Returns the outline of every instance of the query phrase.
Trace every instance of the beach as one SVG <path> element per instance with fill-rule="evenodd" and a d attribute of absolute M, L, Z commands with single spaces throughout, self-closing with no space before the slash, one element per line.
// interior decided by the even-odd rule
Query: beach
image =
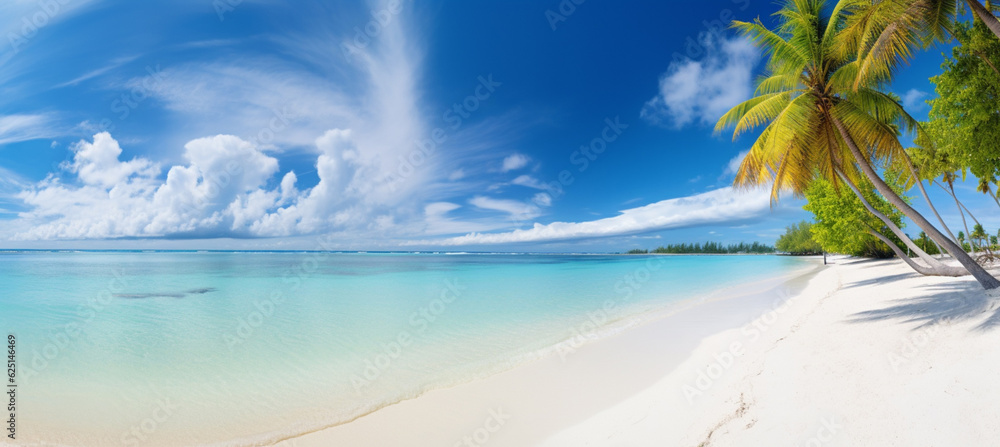
<path fill-rule="evenodd" d="M 289 445 L 458 445 L 629 446 L 660 445 L 699 446 L 756 445 L 990 445 L 1000 433 L 997 405 L 1000 387 L 995 383 L 1000 335 L 993 327 L 1000 319 L 993 302 L 971 278 L 919 277 L 898 260 L 879 261 L 836 258 L 794 293 L 784 296 L 780 287 L 771 298 L 756 294 L 752 305 L 741 299 L 710 300 L 604 339 L 582 345 L 567 356 L 554 355 L 485 379 L 429 392 L 345 424 L 284 441 Z"/>

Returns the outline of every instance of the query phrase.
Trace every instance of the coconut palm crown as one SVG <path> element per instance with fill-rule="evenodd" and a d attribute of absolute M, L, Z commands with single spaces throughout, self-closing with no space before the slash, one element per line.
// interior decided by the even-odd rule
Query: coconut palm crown
<path fill-rule="evenodd" d="M 898 140 L 899 130 L 910 131 L 918 129 L 916 122 L 905 113 L 895 98 L 879 89 L 880 84 L 855 86 L 859 66 L 852 52 L 843 51 L 848 9 L 857 1 L 846 0 L 838 3 L 829 17 L 823 15 L 823 0 L 787 0 L 783 8 L 775 15 L 780 25 L 772 32 L 758 19 L 753 22 L 734 22 L 733 26 L 755 42 L 768 56 L 764 77 L 759 80 L 754 97 L 734 107 L 717 122 L 716 131 L 734 127 L 734 138 L 759 126 L 765 126 L 738 170 L 735 185 L 746 189 L 771 184 L 772 201 L 777 201 L 782 190 L 790 190 L 800 197 L 813 179 L 822 178 L 836 185 L 841 182 L 840 173 L 853 180 L 859 177 L 852 155 L 837 126 L 843 125 L 867 160 L 877 165 L 885 164 L 900 157 L 904 151 Z"/>
<path fill-rule="evenodd" d="M 860 76 L 860 67 L 848 23 L 860 0 L 840 0 L 826 16 L 823 0 L 786 0 L 783 7 L 775 14 L 778 24 L 773 32 L 758 19 L 753 22 L 734 21 L 732 25 L 765 52 L 767 59 L 765 73 L 758 82 L 754 97 L 734 107 L 718 121 L 716 131 L 734 127 L 734 139 L 745 132 L 765 126 L 738 169 L 734 183 L 736 187 L 749 188 L 770 185 L 772 203 L 778 201 L 781 191 L 788 190 L 801 197 L 812 181 L 820 177 L 837 187 L 844 180 L 853 188 L 862 174 L 888 200 L 952 255 L 987 289 L 1000 288 L 1000 283 L 893 191 L 877 173 L 876 168 L 910 163 L 899 140 L 900 132 L 916 132 L 919 139 L 925 139 L 916 121 L 905 112 L 897 99 L 880 89 L 889 77 Z"/>

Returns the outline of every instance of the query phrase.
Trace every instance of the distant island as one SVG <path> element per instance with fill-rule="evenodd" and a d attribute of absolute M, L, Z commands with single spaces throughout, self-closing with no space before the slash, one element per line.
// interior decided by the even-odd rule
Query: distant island
<path fill-rule="evenodd" d="M 772 254 L 776 252 L 775 247 L 757 242 L 749 243 L 742 242 L 737 244 L 724 245 L 717 242 L 705 242 L 704 244 L 698 243 L 689 244 L 685 243 L 675 244 L 669 244 L 652 250 L 642 249 L 634 249 L 630 250 L 625 254 Z"/>

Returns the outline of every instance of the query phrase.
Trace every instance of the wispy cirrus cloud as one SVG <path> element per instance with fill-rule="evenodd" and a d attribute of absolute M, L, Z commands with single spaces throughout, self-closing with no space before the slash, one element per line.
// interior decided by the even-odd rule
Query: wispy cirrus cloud
<path fill-rule="evenodd" d="M 49 114 L 16 114 L 12 115 L 0 116 L 0 145 L 23 141 L 54 137 L 57 133 L 54 126 L 53 117 Z"/>
<path fill-rule="evenodd" d="M 729 186 L 697 195 L 665 200 L 648 205 L 621 211 L 618 216 L 585 222 L 556 222 L 548 224 L 536 224 L 531 228 L 498 233 L 472 233 L 462 236 L 436 240 L 407 241 L 406 245 L 435 246 L 489 245 L 519 243 L 544 242 L 619 236 L 698 225 L 731 223 L 759 218 L 770 212 L 770 196 L 767 190 L 739 193 Z"/>

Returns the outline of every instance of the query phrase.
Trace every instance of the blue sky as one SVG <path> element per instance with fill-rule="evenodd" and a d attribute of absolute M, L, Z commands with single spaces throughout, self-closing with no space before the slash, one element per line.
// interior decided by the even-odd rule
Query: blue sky
<path fill-rule="evenodd" d="M 614 251 L 696 240 L 773 242 L 787 224 L 810 217 L 791 196 L 771 208 L 766 193 L 730 191 L 733 163 L 753 140 L 712 134 L 718 115 L 749 95 L 761 66 L 758 51 L 731 32 L 714 33 L 729 19 L 769 18 L 777 7 L 771 2 L 720 0 L 697 2 L 518 1 L 498 2 L 297 2 L 217 0 L 154 2 L 47 0 L 4 2 L 0 60 L 0 247 L 133 248 L 247 248 L 298 249 L 322 248 L 574 251 Z M 934 86 L 926 79 L 937 72 L 945 47 L 928 50 L 902 71 L 894 87 L 915 115 L 926 115 Z M 958 186 L 964 200 L 990 230 L 1000 225 L 993 201 L 975 193 L 972 182 Z M 954 228 L 961 224 L 944 195 L 933 196 Z"/>

